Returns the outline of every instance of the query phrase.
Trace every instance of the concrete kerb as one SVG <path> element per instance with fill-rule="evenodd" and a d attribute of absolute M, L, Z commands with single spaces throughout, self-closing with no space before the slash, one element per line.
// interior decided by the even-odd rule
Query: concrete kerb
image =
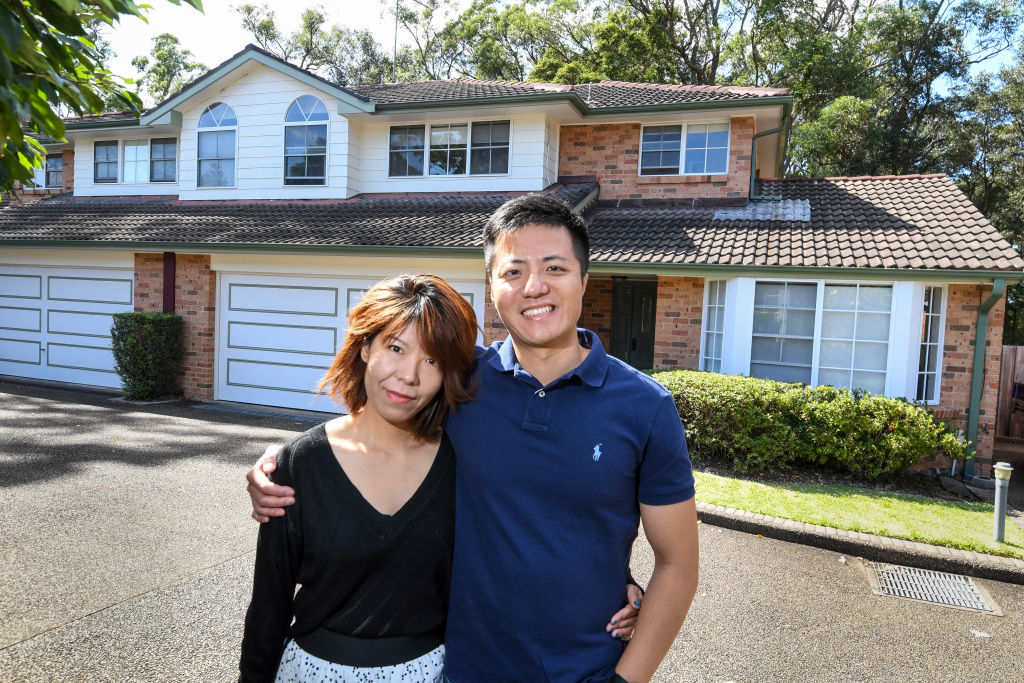
<path fill-rule="evenodd" d="M 957 550 L 910 541 L 872 535 L 781 519 L 764 515 L 752 515 L 743 511 L 704 503 L 697 503 L 698 516 L 703 523 L 790 542 L 817 547 L 872 561 L 912 566 L 923 569 L 953 573 L 1016 584 L 1024 584 L 1024 561 L 1011 558 Z"/>

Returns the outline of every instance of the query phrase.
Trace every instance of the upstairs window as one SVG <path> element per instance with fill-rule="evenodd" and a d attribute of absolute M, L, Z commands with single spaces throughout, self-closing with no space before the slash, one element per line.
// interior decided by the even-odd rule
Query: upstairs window
<path fill-rule="evenodd" d="M 327 122 L 329 118 L 327 108 L 318 97 L 307 95 L 298 98 L 288 109 L 285 119 L 284 173 L 286 185 L 325 185 L 326 174 Z"/>
<path fill-rule="evenodd" d="M 116 183 L 118 179 L 118 149 L 119 145 L 118 141 L 94 142 L 94 183 Z"/>
<path fill-rule="evenodd" d="M 389 176 L 395 177 L 408 176 L 422 176 L 424 169 L 424 154 L 425 126 L 421 125 L 414 126 L 394 126 L 390 128 L 389 147 Z"/>
<path fill-rule="evenodd" d="M 237 120 L 232 108 L 223 103 L 214 103 L 205 110 L 200 119 L 198 137 L 198 153 L 197 186 L 202 187 L 232 187 L 235 183 L 235 147 Z"/>
<path fill-rule="evenodd" d="M 431 145 L 429 175 L 461 175 L 466 173 L 467 167 L 467 124 L 431 125 L 430 134 Z"/>
<path fill-rule="evenodd" d="M 425 175 L 484 175 L 507 174 L 509 169 L 510 145 L 510 121 L 490 121 L 485 122 L 443 124 L 425 125 L 391 126 L 389 138 L 389 157 L 388 176 L 393 177 L 417 177 Z"/>
<path fill-rule="evenodd" d="M 152 139 L 150 149 L 150 182 L 176 182 L 176 138 L 164 138 L 162 139 Z"/>
<path fill-rule="evenodd" d="M 50 188 L 62 188 L 63 155 L 59 153 L 47 155 L 45 167 L 45 187 Z"/>
<path fill-rule="evenodd" d="M 473 123 L 472 134 L 470 172 L 474 174 L 508 174 L 510 146 L 510 121 L 494 121 L 490 122 Z"/>
<path fill-rule="evenodd" d="M 643 128 L 641 138 L 640 175 L 704 175 L 728 173 L 729 141 L 729 123 L 724 123 L 648 126 Z"/>
<path fill-rule="evenodd" d="M 122 183 L 143 183 L 149 181 L 149 140 L 125 140 L 124 144 L 122 176 Z"/>

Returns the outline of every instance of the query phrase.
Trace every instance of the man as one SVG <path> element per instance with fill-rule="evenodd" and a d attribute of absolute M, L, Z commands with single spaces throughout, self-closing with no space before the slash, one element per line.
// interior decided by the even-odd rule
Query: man
<path fill-rule="evenodd" d="M 498 209 L 485 226 L 485 261 L 493 302 L 510 338 L 483 351 L 477 360 L 480 388 L 476 400 L 448 416 L 447 432 L 459 456 L 456 486 L 456 524 L 451 597 L 446 635 L 445 679 L 451 683 L 490 681 L 649 681 L 683 623 L 697 587 L 698 547 L 693 481 L 682 428 L 671 395 L 654 381 L 606 354 L 595 334 L 575 328 L 588 278 L 589 241 L 584 220 L 564 203 L 548 196 L 531 195 L 511 200 Z M 655 567 L 633 637 L 627 649 L 598 630 L 606 617 L 618 608 L 639 519 L 655 554 Z M 261 477 L 257 467 L 248 474 L 257 515 L 278 504 L 266 494 L 281 494 Z"/>

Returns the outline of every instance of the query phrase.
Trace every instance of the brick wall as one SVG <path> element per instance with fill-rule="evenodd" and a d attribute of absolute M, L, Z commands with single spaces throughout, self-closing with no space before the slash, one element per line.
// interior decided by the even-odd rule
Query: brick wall
<path fill-rule="evenodd" d="M 483 343 L 485 347 L 497 340 L 504 340 L 507 336 L 507 330 L 501 321 L 491 299 L 490 286 L 489 281 L 485 281 L 485 290 L 483 336 L 484 338 Z"/>
<path fill-rule="evenodd" d="M 62 155 L 63 166 L 62 169 L 62 184 L 64 192 L 73 192 L 74 188 L 74 148 L 64 149 Z"/>
<path fill-rule="evenodd" d="M 933 414 L 940 419 L 963 429 L 967 427 L 978 311 L 981 303 L 991 293 L 991 288 L 974 285 L 950 285 L 947 289 L 946 318 L 940 396 L 940 404 L 932 409 Z M 980 405 L 976 459 L 976 474 L 990 477 L 994 442 L 995 423 L 1005 306 L 1004 298 L 989 311 L 982 396 Z M 948 461 L 933 464 L 948 466 Z"/>
<path fill-rule="evenodd" d="M 742 198 L 748 195 L 751 171 L 751 144 L 755 120 L 751 117 L 739 117 L 731 119 L 729 173 L 724 175 L 684 176 L 639 176 L 639 152 L 642 125 L 638 123 L 562 126 L 560 136 L 559 175 L 596 175 L 601 183 L 601 199 L 692 198 L 696 197 L 717 198 Z"/>
<path fill-rule="evenodd" d="M 611 347 L 612 310 L 613 298 L 613 281 L 609 279 L 596 279 L 591 277 L 584 295 L 581 316 L 577 326 L 588 329 L 596 333 L 606 352 L 610 352 Z"/>
<path fill-rule="evenodd" d="M 161 312 L 163 304 L 163 253 L 135 253 L 135 277 L 134 310 L 138 312 Z"/>
<path fill-rule="evenodd" d="M 186 396 L 195 399 L 212 399 L 214 385 L 216 276 L 210 268 L 211 259 L 209 255 L 195 254 L 178 254 L 176 262 L 175 293 L 175 312 L 184 319 L 186 355 L 182 388 Z"/>
<path fill-rule="evenodd" d="M 654 366 L 660 369 L 695 369 L 699 368 L 700 333 L 704 291 L 704 279 L 692 277 L 673 277 L 659 276 L 655 323 Z"/>

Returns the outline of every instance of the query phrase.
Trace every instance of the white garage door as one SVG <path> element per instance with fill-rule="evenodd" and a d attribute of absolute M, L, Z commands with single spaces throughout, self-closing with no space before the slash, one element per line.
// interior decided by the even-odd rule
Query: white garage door
<path fill-rule="evenodd" d="M 108 387 L 121 387 L 110 349 L 110 331 L 113 313 L 133 311 L 133 272 L 129 270 L 0 266 L 0 374 Z"/>
<path fill-rule="evenodd" d="M 326 396 L 316 396 L 316 388 L 345 337 L 348 312 L 376 280 L 359 279 L 225 274 L 220 277 L 219 304 L 217 399 L 224 400 L 332 412 L 341 410 Z M 478 319 L 482 319 L 483 284 L 468 283 L 456 285 L 477 311 Z"/>

